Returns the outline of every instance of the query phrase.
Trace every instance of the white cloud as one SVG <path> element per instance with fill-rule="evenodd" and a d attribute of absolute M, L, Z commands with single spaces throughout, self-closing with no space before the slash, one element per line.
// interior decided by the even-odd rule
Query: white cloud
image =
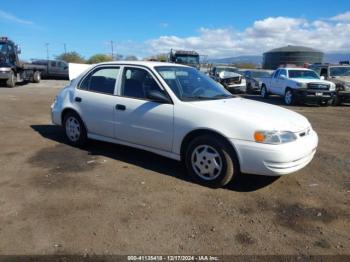
<path fill-rule="evenodd" d="M 165 22 L 161 22 L 163 23 L 160 23 L 160 27 L 165 28 L 166 28 L 170 25 L 169 24 Z"/>
<path fill-rule="evenodd" d="M 218 57 L 222 57 L 242 55 L 251 55 L 260 54 L 270 49 L 286 45 L 300 45 L 312 47 L 327 52 L 350 52 L 350 11 L 326 20 L 310 20 L 286 17 L 269 17 L 265 19 L 256 21 L 249 27 L 241 31 L 236 31 L 231 28 L 200 28 L 196 35 L 187 37 L 179 37 L 174 35 L 164 36 L 146 41 L 146 45 L 151 53 L 169 52 L 171 48 L 178 49 L 197 50 L 200 54 Z"/>
<path fill-rule="evenodd" d="M 350 19 L 350 11 L 343 13 L 338 15 L 331 18 L 331 20 L 338 21 L 348 21 L 349 23 Z"/>
<path fill-rule="evenodd" d="M 35 24 L 32 21 L 26 20 L 19 18 L 12 14 L 4 11 L 2 10 L 0 10 L 0 19 L 2 19 L 17 23 L 20 24 L 31 25 Z"/>

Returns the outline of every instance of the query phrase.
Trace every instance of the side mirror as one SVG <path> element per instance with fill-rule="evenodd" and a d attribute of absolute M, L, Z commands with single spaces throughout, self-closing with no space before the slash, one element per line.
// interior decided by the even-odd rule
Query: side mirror
<path fill-rule="evenodd" d="M 169 103 L 171 102 L 169 98 L 162 92 L 158 90 L 148 90 L 147 95 L 146 93 L 147 98 L 155 102 L 160 103 Z"/>
<path fill-rule="evenodd" d="M 286 79 L 287 78 L 286 75 L 280 75 L 279 78 L 282 79 Z"/>
<path fill-rule="evenodd" d="M 321 81 L 322 80 L 325 80 L 325 76 L 321 75 L 323 76 L 320 76 Z"/>
<path fill-rule="evenodd" d="M 67 70 L 68 68 L 68 66 L 64 66 L 64 68 L 62 69 Z"/>

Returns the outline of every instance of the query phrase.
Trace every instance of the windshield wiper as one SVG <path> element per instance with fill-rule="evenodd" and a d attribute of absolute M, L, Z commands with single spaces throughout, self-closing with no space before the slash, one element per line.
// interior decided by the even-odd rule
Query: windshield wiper
<path fill-rule="evenodd" d="M 227 94 L 220 94 L 213 97 L 213 98 L 217 99 L 226 98 L 231 98 L 235 97 L 235 96 Z"/>

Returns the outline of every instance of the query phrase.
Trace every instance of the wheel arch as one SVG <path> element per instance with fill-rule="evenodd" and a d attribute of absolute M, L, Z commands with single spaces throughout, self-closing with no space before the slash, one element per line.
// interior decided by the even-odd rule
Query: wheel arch
<path fill-rule="evenodd" d="M 71 112 L 77 114 L 80 119 L 83 123 L 86 130 L 88 133 L 88 130 L 85 122 L 79 113 L 78 111 L 73 108 L 69 107 L 68 107 L 64 109 L 61 114 L 61 122 L 63 127 L 64 118 L 67 114 L 67 113 Z"/>
<path fill-rule="evenodd" d="M 197 129 L 193 130 L 186 134 L 182 140 L 181 144 L 180 153 L 181 160 L 184 160 L 186 149 L 190 142 L 196 137 L 198 137 L 204 135 L 211 135 L 224 141 L 231 149 L 233 153 L 234 153 L 238 163 L 238 167 L 240 171 L 240 156 L 237 150 L 233 144 L 228 140 L 226 136 L 225 136 L 221 133 L 215 130 L 200 128 L 201 129 Z"/>

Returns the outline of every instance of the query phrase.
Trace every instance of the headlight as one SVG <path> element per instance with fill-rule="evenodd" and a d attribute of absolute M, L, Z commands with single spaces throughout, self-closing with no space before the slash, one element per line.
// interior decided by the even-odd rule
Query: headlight
<path fill-rule="evenodd" d="M 296 83 L 297 87 L 303 88 L 307 88 L 307 84 L 305 83 L 296 82 L 298 83 L 297 84 Z"/>
<path fill-rule="evenodd" d="M 329 90 L 331 91 L 335 91 L 336 90 L 336 86 L 333 84 L 331 85 Z"/>
<path fill-rule="evenodd" d="M 350 90 L 350 83 L 345 83 L 344 86 L 346 90 Z"/>
<path fill-rule="evenodd" d="M 281 144 L 296 141 L 297 137 L 293 132 L 285 131 L 256 131 L 254 134 L 254 138 L 255 142 L 267 144 Z"/>

